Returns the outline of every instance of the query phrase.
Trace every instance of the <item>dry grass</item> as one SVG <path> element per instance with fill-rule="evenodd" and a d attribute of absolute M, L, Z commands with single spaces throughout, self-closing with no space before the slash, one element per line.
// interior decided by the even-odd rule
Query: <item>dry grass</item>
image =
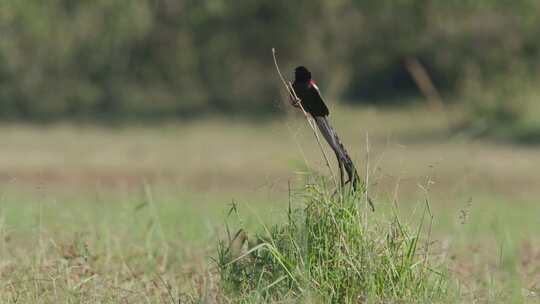
<path fill-rule="evenodd" d="M 103 188 L 120 184 L 136 184 L 144 179 L 177 185 L 186 190 L 222 193 L 242 193 L 275 186 L 282 195 L 286 194 L 286 180 L 296 177 L 295 171 L 305 170 L 307 164 L 321 171 L 325 170 L 311 132 L 300 117 L 264 123 L 231 122 L 220 119 L 211 119 L 199 122 L 171 124 L 153 127 L 130 126 L 125 128 L 75 127 L 69 125 L 39 126 L 1 126 L 0 131 L 4 146 L 0 153 L 0 179 L 5 183 L 50 186 L 57 184 L 85 188 L 93 191 L 99 182 Z M 468 141 L 458 136 L 451 136 L 442 129 L 438 116 L 421 110 L 396 111 L 354 110 L 339 109 L 335 115 L 334 123 L 357 161 L 362 164 L 366 132 L 370 135 L 374 179 L 386 190 L 393 188 L 399 178 L 403 192 L 415 192 L 417 181 L 428 175 L 435 176 L 436 185 L 432 192 L 441 193 L 446 197 L 450 194 L 482 191 L 533 199 L 538 193 L 534 186 L 540 182 L 540 175 L 530 173 L 540 171 L 540 156 L 534 147 Z"/>

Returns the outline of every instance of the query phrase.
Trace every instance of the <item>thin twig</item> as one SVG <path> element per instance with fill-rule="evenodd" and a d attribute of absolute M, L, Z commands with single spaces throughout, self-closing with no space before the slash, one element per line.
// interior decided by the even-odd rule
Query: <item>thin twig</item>
<path fill-rule="evenodd" d="M 365 196 L 366 210 L 369 203 L 369 206 L 374 213 L 375 208 L 374 204 L 369 195 L 369 183 L 370 183 L 369 179 L 370 173 L 370 153 L 369 138 L 369 134 L 370 133 L 366 132 L 366 171 L 365 190 L 364 194 Z"/>
<path fill-rule="evenodd" d="M 369 137 L 369 135 L 367 131 L 366 133 L 366 167 L 365 188 L 365 205 L 366 211 L 370 201 L 369 194 L 369 180 L 370 160 Z M 365 228 L 367 231 L 367 212 L 364 212 L 364 222 Z"/>
<path fill-rule="evenodd" d="M 275 66 L 278 74 L 286 89 L 288 93 L 290 98 L 299 106 L 303 113 L 316 138 L 319 147 L 322 153 L 327 166 L 329 170 L 333 180 L 336 188 L 339 188 L 336 178 L 331 166 L 328 158 L 320 140 L 317 130 L 314 125 L 308 114 L 303 107 L 301 99 L 298 97 L 291 83 L 287 83 L 284 78 L 279 68 L 276 57 L 276 53 L 275 48 L 272 48 L 272 53 Z"/>

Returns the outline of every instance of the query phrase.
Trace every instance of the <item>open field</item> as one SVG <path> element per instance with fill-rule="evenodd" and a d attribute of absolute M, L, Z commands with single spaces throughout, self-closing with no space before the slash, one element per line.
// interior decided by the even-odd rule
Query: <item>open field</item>
<path fill-rule="evenodd" d="M 217 239 L 223 236 L 223 217 L 233 200 L 238 202 L 248 226 L 257 227 L 260 222 L 278 222 L 284 219 L 288 193 L 288 180 L 296 187 L 302 186 L 302 175 L 311 169 L 326 174 L 319 150 L 303 118 L 293 115 L 282 119 L 261 122 L 231 121 L 215 118 L 155 126 L 101 127 L 78 125 L 6 125 L 0 127 L 2 146 L 0 152 L 0 303 L 169 303 L 212 299 L 217 290 L 218 282 L 210 256 L 215 256 Z M 433 231 L 435 246 L 449 268 L 450 281 L 457 286 L 452 302 L 540 302 L 540 204 L 540 154 L 537 147 L 471 140 L 464 136 L 447 132 L 445 116 L 418 109 L 383 110 L 339 108 L 331 116 L 345 144 L 364 173 L 366 164 L 366 138 L 369 142 L 369 189 L 378 207 L 375 217 L 385 217 L 395 201 L 404 217 L 414 224 L 427 196 L 434 214 Z"/>

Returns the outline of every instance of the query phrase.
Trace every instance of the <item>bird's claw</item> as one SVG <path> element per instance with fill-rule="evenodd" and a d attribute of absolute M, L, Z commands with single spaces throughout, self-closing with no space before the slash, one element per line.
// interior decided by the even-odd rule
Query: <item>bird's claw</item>
<path fill-rule="evenodd" d="M 291 105 L 295 107 L 299 107 L 300 103 L 300 99 L 298 98 L 291 98 L 290 101 Z"/>

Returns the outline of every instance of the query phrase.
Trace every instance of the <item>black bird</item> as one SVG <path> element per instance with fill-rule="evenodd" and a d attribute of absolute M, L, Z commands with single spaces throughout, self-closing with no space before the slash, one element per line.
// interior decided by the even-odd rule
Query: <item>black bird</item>
<path fill-rule="evenodd" d="M 295 80 L 292 86 L 299 99 L 304 110 L 312 116 L 324 137 L 335 153 L 339 165 L 341 181 L 342 185 L 351 182 L 354 190 L 358 189 L 359 177 L 354 164 L 339 138 L 336 132 L 328 120 L 329 111 L 320 93 L 319 89 L 315 83 L 309 70 L 303 66 L 300 66 L 295 69 Z M 343 168 L 348 176 L 348 181 L 344 183 Z M 292 101 L 294 106 L 298 106 L 296 101 Z"/>

